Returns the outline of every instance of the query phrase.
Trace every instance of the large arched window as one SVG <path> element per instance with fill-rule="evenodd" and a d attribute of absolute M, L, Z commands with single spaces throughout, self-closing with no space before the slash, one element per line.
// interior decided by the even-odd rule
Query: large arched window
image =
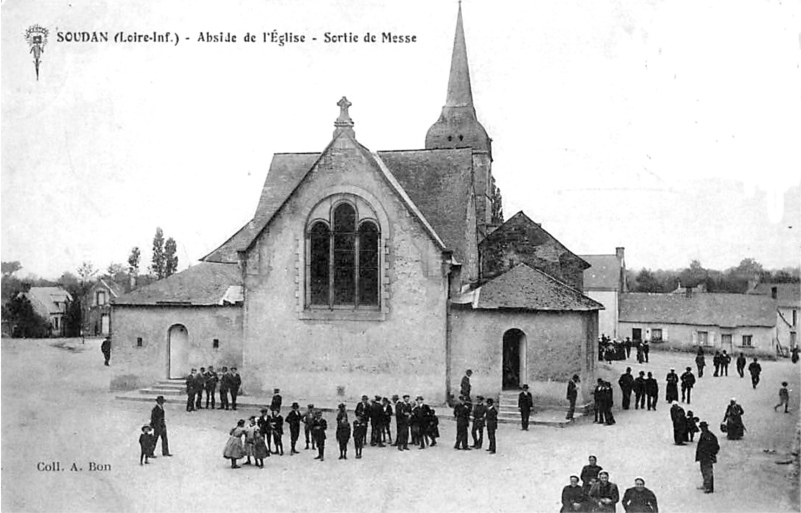
<path fill-rule="evenodd" d="M 309 276 L 307 293 L 308 305 L 314 307 L 363 307 L 367 308 L 379 306 L 379 260 L 380 232 L 377 222 L 371 218 L 360 219 L 356 207 L 348 201 L 339 202 L 332 210 L 328 220 L 318 219 L 312 222 L 308 231 L 308 272 Z"/>

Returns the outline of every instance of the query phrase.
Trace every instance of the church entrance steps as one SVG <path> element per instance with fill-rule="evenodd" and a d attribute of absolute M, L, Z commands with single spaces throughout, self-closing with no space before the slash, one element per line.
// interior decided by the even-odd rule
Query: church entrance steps
<path fill-rule="evenodd" d="M 556 427 L 563 427 L 572 423 L 565 418 L 568 410 L 567 401 L 564 407 L 551 405 L 539 405 L 535 403 L 533 412 L 529 419 L 530 425 L 548 425 Z M 518 401 L 520 390 L 504 390 L 499 394 L 498 409 L 498 421 L 501 423 L 511 423 L 520 424 L 521 420 L 521 416 L 518 408 Z M 576 411 L 573 416 L 577 420 L 583 416 L 586 409 L 577 405 Z"/>

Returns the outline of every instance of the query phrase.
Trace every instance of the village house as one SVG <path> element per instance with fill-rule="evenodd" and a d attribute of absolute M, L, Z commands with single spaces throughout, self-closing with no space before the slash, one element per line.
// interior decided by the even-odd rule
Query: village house
<path fill-rule="evenodd" d="M 65 332 L 64 319 L 69 304 L 72 300 L 71 296 L 66 290 L 59 286 L 53 286 L 51 287 L 32 287 L 26 292 L 21 292 L 20 295 L 26 297 L 30 302 L 35 312 L 50 324 L 50 336 L 56 337 L 63 336 Z"/>
<path fill-rule="evenodd" d="M 599 314 L 599 333 L 613 339 L 624 340 L 626 335 L 618 335 L 619 309 L 620 296 L 627 292 L 625 257 L 625 249 L 617 246 L 615 254 L 579 255 L 591 266 L 584 271 L 583 278 L 583 290 L 585 294 L 605 307 Z"/>
<path fill-rule="evenodd" d="M 698 346 L 711 349 L 750 354 L 775 354 L 774 333 L 776 323 L 775 302 L 768 297 L 743 294 L 709 293 L 693 293 L 691 288 L 686 294 L 622 293 L 620 300 L 619 333 L 635 342 L 647 340 L 653 345 L 678 348 L 694 348 Z"/>
<path fill-rule="evenodd" d="M 83 324 L 83 334 L 89 336 L 108 336 L 111 332 L 110 322 L 111 316 L 111 300 L 117 298 L 125 292 L 123 287 L 109 278 L 99 278 L 85 294 L 82 306 L 84 310 Z"/>
<path fill-rule="evenodd" d="M 801 283 L 783 283 L 779 284 L 765 283 L 759 283 L 747 293 L 769 297 L 775 301 L 776 315 L 776 326 L 775 337 L 778 346 L 784 349 L 791 349 L 798 345 L 798 336 L 799 320 L 801 309 Z"/>
<path fill-rule="evenodd" d="M 458 396 L 460 380 L 467 369 L 473 369 L 472 393 L 497 398 L 504 389 L 514 391 L 527 382 L 539 404 L 564 404 L 565 384 L 576 373 L 586 382 L 594 380 L 598 314 L 603 306 L 582 294 L 583 271 L 589 266 L 521 212 L 503 222 L 500 194 L 493 179 L 491 139 L 478 120 L 473 100 L 460 6 L 458 15 L 445 107 L 425 136 L 425 149 L 372 152 L 357 141 L 349 101 L 342 97 L 332 139 L 321 152 L 277 154 L 273 157 L 253 219 L 198 264 L 171 277 L 112 300 L 112 327 L 119 382 L 147 385 L 158 379 L 184 376 L 192 366 L 239 366 L 247 393 L 261 393 L 279 386 L 288 397 L 314 397 L 322 401 L 356 400 L 363 394 L 418 393 L 434 404 Z M 580 402 L 589 400 L 586 389 Z"/>

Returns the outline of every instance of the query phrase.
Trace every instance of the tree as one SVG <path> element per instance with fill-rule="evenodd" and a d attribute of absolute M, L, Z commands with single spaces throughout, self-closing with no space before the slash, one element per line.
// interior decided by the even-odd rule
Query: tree
<path fill-rule="evenodd" d="M 164 249 L 164 242 L 165 244 L 162 228 L 157 227 L 153 242 L 153 251 L 150 272 L 159 280 L 165 277 L 166 265 Z"/>
<path fill-rule="evenodd" d="M 2 272 L 2 278 L 9 277 L 22 268 L 22 266 L 19 261 L 14 261 L 10 262 L 1 262 Z"/>
<path fill-rule="evenodd" d="M 681 281 L 681 285 L 685 287 L 695 287 L 702 283 L 705 283 L 708 276 L 708 272 L 701 264 L 699 260 L 692 260 L 688 268 L 681 271 L 679 275 L 679 280 Z"/>
<path fill-rule="evenodd" d="M 36 313 L 27 297 L 21 294 L 18 294 L 7 303 L 3 308 L 3 317 L 8 320 L 11 326 L 12 336 L 26 338 L 34 338 L 47 337 L 50 332 L 50 326 L 49 321 L 43 318 Z"/>
<path fill-rule="evenodd" d="M 128 258 L 128 266 L 129 274 L 134 278 L 138 275 L 139 271 L 140 257 L 140 251 L 138 247 L 133 247 L 130 255 Z"/>
<path fill-rule="evenodd" d="M 87 282 L 98 273 L 98 270 L 94 268 L 94 265 L 88 261 L 84 261 L 77 270 L 78 275 L 82 283 L 86 283 Z"/>
<path fill-rule="evenodd" d="M 164 251 L 165 267 L 165 278 L 174 274 L 177 270 L 178 265 L 177 246 L 175 240 L 171 237 L 166 240 Z"/>
<path fill-rule="evenodd" d="M 636 281 L 636 292 L 662 292 L 660 283 L 649 269 L 642 269 L 637 275 L 635 279 Z"/>

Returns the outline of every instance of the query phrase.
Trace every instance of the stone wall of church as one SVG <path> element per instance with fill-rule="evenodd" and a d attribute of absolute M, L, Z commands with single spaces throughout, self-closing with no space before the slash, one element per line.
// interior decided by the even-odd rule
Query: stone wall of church
<path fill-rule="evenodd" d="M 179 371 L 173 368 L 172 376 L 189 374 L 190 369 L 213 365 L 217 368 L 224 366 L 238 366 L 241 372 L 247 372 L 242 367 L 242 330 L 243 310 L 241 306 L 181 307 L 172 306 L 113 306 L 112 311 L 112 365 L 115 376 L 112 380 L 112 388 L 140 388 L 168 378 L 170 356 L 168 352 L 170 328 L 177 325 L 185 326 L 188 346 L 184 348 Z M 219 347 L 214 349 L 214 339 L 219 340 Z M 141 347 L 137 342 L 141 337 Z"/>
<path fill-rule="evenodd" d="M 536 404 L 565 406 L 566 383 L 573 374 L 579 374 L 583 383 L 594 379 L 595 361 L 592 355 L 597 343 L 597 312 L 538 312 L 487 310 L 475 310 L 455 306 L 452 310 L 451 331 L 451 393 L 458 396 L 461 377 L 468 368 L 472 370 L 472 396 L 480 395 L 497 398 L 502 388 L 503 344 L 504 334 L 511 329 L 521 330 L 525 335 L 521 381 L 528 384 Z M 579 402 L 590 400 L 586 390 L 582 390 L 583 398 L 579 398 Z"/>
<path fill-rule="evenodd" d="M 392 189 L 370 158 L 340 138 L 274 217 L 247 258 L 244 366 L 254 371 L 242 377 L 250 387 L 267 391 L 278 386 L 285 397 L 301 401 L 308 399 L 321 401 L 356 400 L 362 395 L 422 394 L 431 402 L 444 400 L 445 381 L 446 279 L 444 275 L 441 251 Z M 354 194 L 370 203 L 377 213 L 381 224 L 383 283 L 380 311 L 356 312 L 352 310 L 305 310 L 305 231 L 310 213 L 319 202 L 332 194 Z"/>

